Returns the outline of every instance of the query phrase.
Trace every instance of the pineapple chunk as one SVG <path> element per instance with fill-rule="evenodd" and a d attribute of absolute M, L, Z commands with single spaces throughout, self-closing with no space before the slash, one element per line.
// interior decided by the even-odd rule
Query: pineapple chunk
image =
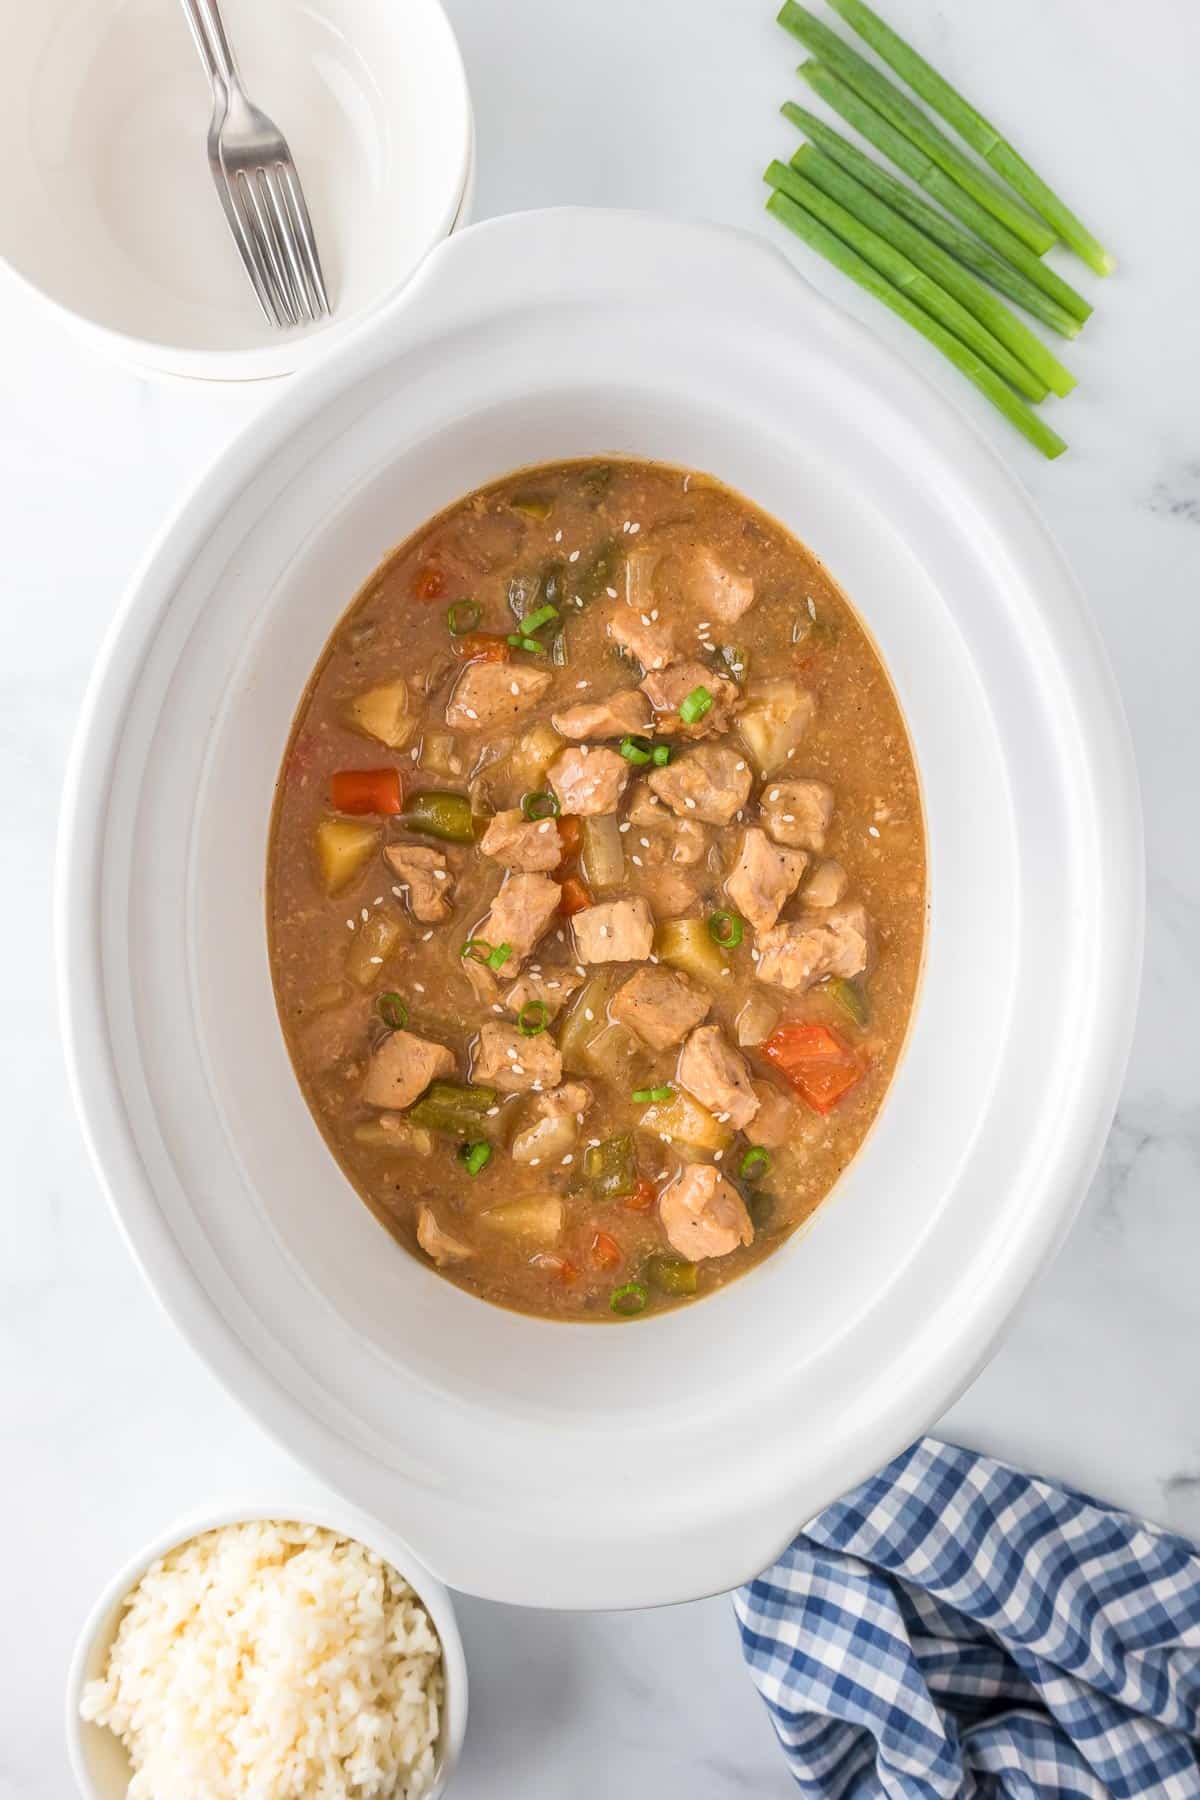
<path fill-rule="evenodd" d="M 583 1060 L 589 1071 L 621 1088 L 633 1082 L 645 1056 L 642 1046 L 622 1024 L 614 1022 L 605 1025 L 586 1045 L 583 1051 Z"/>
<path fill-rule="evenodd" d="M 404 679 L 397 680 L 362 692 L 349 705 L 350 718 L 355 729 L 393 749 L 403 748 L 415 732 L 417 720 L 410 714 L 408 687 Z"/>
<path fill-rule="evenodd" d="M 387 912 L 375 911 L 355 932 L 347 948 L 344 964 L 345 973 L 359 988 L 366 989 L 374 985 L 383 975 L 383 966 L 396 949 L 406 934 L 398 920 Z"/>
<path fill-rule="evenodd" d="M 376 849 L 380 835 L 378 827 L 351 820 L 325 818 L 317 825 L 315 836 L 315 845 L 318 864 L 326 893 L 332 895 L 342 890 L 358 875 Z"/>
<path fill-rule="evenodd" d="M 510 755 L 510 771 L 524 790 L 528 790 L 543 780 L 547 768 L 563 747 L 564 741 L 547 722 L 542 721 L 530 728 L 520 739 Z"/>
<path fill-rule="evenodd" d="M 564 1209 L 561 1200 L 551 1195 L 522 1197 L 501 1203 L 482 1212 L 479 1216 L 481 1222 L 511 1238 L 523 1238 L 545 1245 L 556 1242 L 562 1231 Z"/>
<path fill-rule="evenodd" d="M 640 1128 L 668 1138 L 673 1142 L 688 1149 L 712 1152 L 725 1150 L 733 1140 L 734 1132 L 684 1090 L 678 1088 L 669 1101 L 655 1103 L 646 1108 L 640 1121 Z"/>
<path fill-rule="evenodd" d="M 773 677 L 748 683 L 745 702 L 739 714 L 738 726 L 759 775 L 764 778 L 782 769 L 789 760 L 789 753 L 798 747 L 813 717 L 815 703 L 810 692 L 792 677 Z"/>
<path fill-rule="evenodd" d="M 355 1141 L 371 1148 L 391 1152 L 429 1156 L 433 1149 L 433 1138 L 430 1132 L 414 1125 L 399 1115 L 385 1112 L 378 1118 L 365 1121 L 355 1126 L 353 1133 Z"/>
<path fill-rule="evenodd" d="M 725 953 L 714 940 L 704 919 L 690 917 L 663 921 L 656 932 L 654 948 L 660 961 L 704 982 L 719 982 L 729 965 Z"/>
<path fill-rule="evenodd" d="M 426 769 L 433 773 L 448 777 L 462 774 L 464 767 L 463 759 L 458 752 L 455 736 L 448 732 L 426 732 L 422 741 L 419 760 L 421 768 Z"/>

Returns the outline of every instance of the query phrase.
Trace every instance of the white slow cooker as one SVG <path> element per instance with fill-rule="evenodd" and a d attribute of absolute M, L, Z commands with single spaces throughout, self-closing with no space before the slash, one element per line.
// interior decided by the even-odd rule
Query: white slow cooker
<path fill-rule="evenodd" d="M 137 1261 L 186 1338 L 259 1421 L 344 1495 L 406 1537 L 442 1580 L 482 1596 L 544 1606 L 617 1607 L 674 1601 L 729 1587 L 762 1568 L 807 1518 L 930 1424 L 979 1369 L 1027 1285 L 1064 1235 L 1099 1154 L 1129 1047 L 1140 959 L 1143 867 L 1135 776 L 1117 694 L 1077 588 L 1021 489 L 957 414 L 758 240 L 652 217 L 571 209 L 509 217 L 474 227 L 438 247 L 397 306 L 292 385 L 227 452 L 165 527 L 124 602 L 93 680 L 70 770 L 62 831 L 58 918 L 64 1017 L 74 1089 L 98 1172 Z M 298 697 L 337 617 L 385 552 L 454 497 L 522 463 L 604 453 L 659 458 L 711 471 L 779 518 L 823 557 L 878 639 L 911 727 L 927 803 L 932 905 L 927 963 L 909 1044 L 876 1128 L 813 1224 L 747 1277 L 696 1306 L 627 1326 L 566 1326 L 497 1310 L 439 1279 L 392 1243 L 334 1165 L 294 1081 L 274 1009 L 264 935 L 265 848 L 274 779 Z"/>

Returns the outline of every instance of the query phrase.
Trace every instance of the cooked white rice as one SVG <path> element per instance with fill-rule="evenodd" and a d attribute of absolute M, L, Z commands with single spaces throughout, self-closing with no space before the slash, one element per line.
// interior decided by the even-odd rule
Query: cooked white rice
<path fill-rule="evenodd" d="M 129 1800 L 416 1800 L 432 1783 L 443 1690 L 441 1648 L 430 1618 L 407 1582 L 364 1546 L 317 1527 L 295 1523 L 249 1522 L 208 1531 L 155 1562 L 130 1595 L 102 1678 L 86 1684 L 81 1715 L 111 1729 L 124 1742 L 134 1768 Z"/>

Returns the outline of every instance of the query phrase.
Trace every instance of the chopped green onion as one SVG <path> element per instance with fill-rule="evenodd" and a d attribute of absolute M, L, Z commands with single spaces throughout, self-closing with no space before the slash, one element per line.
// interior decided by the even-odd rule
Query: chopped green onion
<path fill-rule="evenodd" d="M 531 1000 L 521 1007 L 517 1020 L 517 1025 L 521 1034 L 529 1038 L 535 1037 L 544 1031 L 549 1019 L 549 1007 L 539 1000 Z"/>
<path fill-rule="evenodd" d="M 755 1182 L 762 1179 L 769 1171 L 771 1160 L 768 1152 L 760 1146 L 756 1146 L 747 1152 L 740 1162 L 739 1173 L 744 1179 Z"/>
<path fill-rule="evenodd" d="M 487 958 L 487 966 L 495 972 L 499 971 L 512 954 L 512 946 L 507 943 L 500 943 Z"/>
<path fill-rule="evenodd" d="M 544 605 L 535 611 L 524 617 L 521 622 L 523 631 L 527 634 L 531 634 L 539 630 L 559 616 L 557 607 L 550 605 Z"/>
<path fill-rule="evenodd" d="M 481 609 L 473 599 L 457 600 L 448 607 L 446 617 L 449 630 L 456 637 L 465 635 L 473 631 L 479 626 L 481 618 Z"/>
<path fill-rule="evenodd" d="M 523 795 L 521 802 L 521 809 L 526 819 L 532 822 L 539 822 L 547 818 L 559 816 L 561 809 L 560 802 L 552 791 L 540 790 Z"/>
<path fill-rule="evenodd" d="M 459 1158 L 465 1164 L 468 1175 L 475 1176 L 486 1166 L 492 1155 L 491 1145 L 484 1141 L 462 1143 L 458 1151 Z"/>
<path fill-rule="evenodd" d="M 627 735 L 620 742 L 618 747 L 620 755 L 631 764 L 638 766 L 650 764 L 653 754 L 653 746 L 645 736 Z"/>
<path fill-rule="evenodd" d="M 672 752 L 670 746 L 666 744 L 658 744 L 653 747 L 651 755 L 652 762 L 655 766 L 662 767 L 667 765 L 670 761 Z"/>
<path fill-rule="evenodd" d="M 713 705 L 713 696 L 705 686 L 699 685 L 683 698 L 679 710 L 681 719 L 687 724 L 694 724 L 704 717 Z"/>
<path fill-rule="evenodd" d="M 460 957 L 465 960 L 469 958 L 482 964 L 487 964 L 495 953 L 494 947 L 485 940 L 473 937 L 465 940 L 460 951 Z"/>
<path fill-rule="evenodd" d="M 661 1084 L 652 1087 L 633 1090 L 632 1097 L 636 1104 L 646 1104 L 664 1102 L 671 1098 L 674 1088 L 669 1084 Z"/>
<path fill-rule="evenodd" d="M 408 1022 L 408 1010 L 399 994 L 393 991 L 380 996 L 377 1003 L 378 1012 L 384 1021 L 391 1029 L 398 1030 L 404 1028 Z"/>
<path fill-rule="evenodd" d="M 612 1292 L 609 1303 L 610 1310 L 619 1316 L 634 1316 L 643 1311 L 647 1303 L 647 1290 L 640 1283 L 630 1282 L 619 1287 Z"/>
<path fill-rule="evenodd" d="M 534 654 L 546 654 L 546 647 L 537 640 L 521 634 L 507 634 L 506 641 L 509 645 Z"/>
<path fill-rule="evenodd" d="M 744 930 L 743 921 L 739 915 L 726 909 L 719 909 L 710 915 L 707 922 L 708 931 L 713 941 L 723 948 L 735 948 L 743 942 Z"/>
<path fill-rule="evenodd" d="M 650 1257 L 645 1266 L 645 1273 L 652 1284 L 662 1292 L 671 1295 L 694 1295 L 698 1288 L 698 1268 L 696 1264 L 685 1259 L 661 1254 Z"/>
<path fill-rule="evenodd" d="M 510 502 L 512 509 L 534 520 L 543 521 L 549 517 L 553 509 L 553 499 L 537 496 L 522 496 L 513 498 Z"/>

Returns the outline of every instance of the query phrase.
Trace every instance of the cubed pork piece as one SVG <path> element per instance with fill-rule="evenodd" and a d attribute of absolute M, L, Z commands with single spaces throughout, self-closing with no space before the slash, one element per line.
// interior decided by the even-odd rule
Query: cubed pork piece
<path fill-rule="evenodd" d="M 723 1122 L 727 1120 L 737 1129 L 743 1129 L 755 1115 L 759 1103 L 752 1086 L 749 1067 L 743 1057 L 726 1042 L 718 1025 L 708 1025 L 695 1028 L 684 1045 L 679 1058 L 677 1073 L 680 1084 Z"/>
<path fill-rule="evenodd" d="M 710 824 L 728 825 L 749 797 L 753 777 L 745 758 L 737 749 L 724 744 L 701 744 L 678 757 L 665 767 L 656 769 L 647 777 L 650 788 L 682 819 L 692 817 Z"/>
<path fill-rule="evenodd" d="M 595 904 L 574 914 L 571 921 L 574 931 L 576 949 L 581 962 L 588 964 L 624 961 L 645 961 L 651 953 L 654 931 L 654 922 L 646 901 L 639 897 Z"/>
<path fill-rule="evenodd" d="M 403 1110 L 417 1100 L 433 1080 L 450 1075 L 455 1071 L 455 1057 L 447 1046 L 420 1037 L 406 1030 L 394 1030 L 386 1036 L 371 1057 L 361 1096 L 364 1103 L 386 1109 Z"/>
<path fill-rule="evenodd" d="M 867 967 L 869 942 L 867 917 L 862 905 L 852 904 L 810 922 L 784 922 L 759 935 L 757 942 L 759 956 L 755 971 L 761 981 L 793 990 L 803 990 L 830 975 L 852 980 Z"/>
<path fill-rule="evenodd" d="M 650 724 L 650 708 L 643 694 L 634 688 L 625 688 L 602 700 L 578 703 L 561 713 L 552 714 L 552 725 L 561 735 L 572 740 L 618 738 L 631 734 L 643 734 Z"/>
<path fill-rule="evenodd" d="M 664 668 L 675 656 L 674 632 L 666 623 L 650 620 L 649 615 L 638 612 L 623 602 L 615 606 L 607 621 L 607 634 L 618 646 L 636 659 L 647 672 Z"/>
<path fill-rule="evenodd" d="M 507 1093 L 525 1092 L 537 1086 L 546 1089 L 555 1088 L 562 1079 L 562 1059 L 554 1042 L 546 1032 L 531 1038 L 523 1035 L 516 1026 L 497 1020 L 488 1020 L 480 1026 L 472 1073 L 473 1082 L 492 1085 Z"/>
<path fill-rule="evenodd" d="M 416 920 L 428 924 L 442 923 L 450 917 L 452 910 L 453 879 L 449 872 L 445 853 L 435 849 L 406 844 L 395 844 L 385 847 L 384 858 L 397 880 L 407 891 L 409 909 Z"/>
<path fill-rule="evenodd" d="M 687 1168 L 659 1194 L 659 1214 L 663 1229 L 673 1248 L 687 1260 L 695 1262 L 728 1254 L 753 1242 L 754 1230 L 746 1206 L 735 1188 L 711 1165 L 696 1164 Z"/>
<path fill-rule="evenodd" d="M 561 896 L 561 887 L 542 872 L 508 874 L 492 903 L 491 911 L 476 934 L 494 947 L 507 943 L 513 951 L 513 960 L 505 964 L 506 972 L 516 973 L 520 963 L 529 953 L 548 927 L 558 908 Z"/>
<path fill-rule="evenodd" d="M 688 559 L 684 583 L 686 596 L 708 622 L 715 619 L 727 624 L 736 622 L 754 602 L 755 588 L 753 578 L 730 571 L 709 548 L 699 548 Z"/>
<path fill-rule="evenodd" d="M 551 684 L 552 673 L 526 665 L 478 660 L 468 663 L 456 683 L 447 706 L 446 723 L 452 730 L 483 731 L 510 725 L 533 706 Z"/>
<path fill-rule="evenodd" d="M 825 859 L 814 868 L 800 896 L 803 906 L 814 909 L 825 909 L 836 905 L 844 898 L 849 886 L 849 878 L 843 866 L 834 859 Z"/>
<path fill-rule="evenodd" d="M 500 811 L 490 820 L 479 846 L 481 851 L 510 869 L 526 872 L 548 871 L 554 869 L 562 859 L 562 849 L 556 819 L 549 818 L 533 821 L 527 820 L 518 808 Z"/>
<path fill-rule="evenodd" d="M 708 1014 L 711 998 L 686 975 L 662 965 L 646 964 L 635 972 L 619 989 L 610 1003 L 609 1016 L 624 1025 L 653 1050 L 660 1051 L 679 1043 Z"/>
<path fill-rule="evenodd" d="M 739 691 L 735 683 L 718 675 L 701 662 L 675 662 L 663 670 L 649 673 L 641 683 L 641 690 L 654 708 L 656 730 L 665 735 L 698 738 L 717 734 L 728 729 Z M 682 702 L 700 687 L 711 696 L 712 704 L 700 718 L 690 724 L 682 720 L 679 711 Z"/>
<path fill-rule="evenodd" d="M 634 789 L 626 815 L 631 834 L 628 838 L 627 850 L 642 857 L 646 865 L 669 862 L 677 866 L 691 866 L 701 861 L 710 846 L 706 827 L 691 817 L 678 818 L 667 804 L 651 791 L 643 781 Z"/>
<path fill-rule="evenodd" d="M 759 1104 L 758 1110 L 753 1119 L 745 1128 L 745 1134 L 752 1144 L 769 1149 L 783 1148 L 795 1135 L 798 1119 L 795 1103 L 768 1081 L 756 1079 L 751 1083 Z"/>
<path fill-rule="evenodd" d="M 794 848 L 820 853 L 834 812 L 834 791 L 828 783 L 814 779 L 795 780 L 768 781 L 763 789 L 760 806 L 764 827 L 775 842 Z"/>
<path fill-rule="evenodd" d="M 777 848 L 763 831 L 755 827 L 744 831 L 737 862 L 725 883 L 726 894 L 740 913 L 758 930 L 774 925 L 785 903 L 797 888 L 809 860 L 805 852 Z"/>
<path fill-rule="evenodd" d="M 582 816 L 615 813 L 629 776 L 631 765 L 617 753 L 604 747 L 581 745 L 563 751 L 549 767 L 548 778 L 563 812 Z"/>
<path fill-rule="evenodd" d="M 432 1208 L 425 1203 L 418 1206 L 416 1233 L 419 1246 L 430 1259 L 439 1267 L 457 1263 L 470 1259 L 475 1253 L 473 1249 L 445 1232 L 441 1229 Z"/>
<path fill-rule="evenodd" d="M 669 866 L 647 868 L 643 873 L 642 890 L 650 905 L 656 919 L 675 918 L 687 912 L 699 899 L 700 887 L 696 882 Z M 645 851 L 640 850 L 634 853 L 645 856 Z M 680 830 L 684 829 L 682 822 L 677 822 Z"/>
<path fill-rule="evenodd" d="M 576 1080 L 568 1080 L 557 1087 L 538 1093 L 531 1103 L 530 1111 L 534 1118 L 554 1118 L 570 1115 L 580 1121 L 593 1104 L 594 1098 L 591 1090 L 586 1083 Z"/>
<path fill-rule="evenodd" d="M 555 965 L 539 971 L 530 970 L 511 983 L 504 996 L 506 1006 L 515 1015 L 519 1015 L 525 1005 L 535 1002 L 545 1006 L 548 1018 L 553 1018 L 571 996 L 582 984 L 583 978 L 574 969 Z"/>

